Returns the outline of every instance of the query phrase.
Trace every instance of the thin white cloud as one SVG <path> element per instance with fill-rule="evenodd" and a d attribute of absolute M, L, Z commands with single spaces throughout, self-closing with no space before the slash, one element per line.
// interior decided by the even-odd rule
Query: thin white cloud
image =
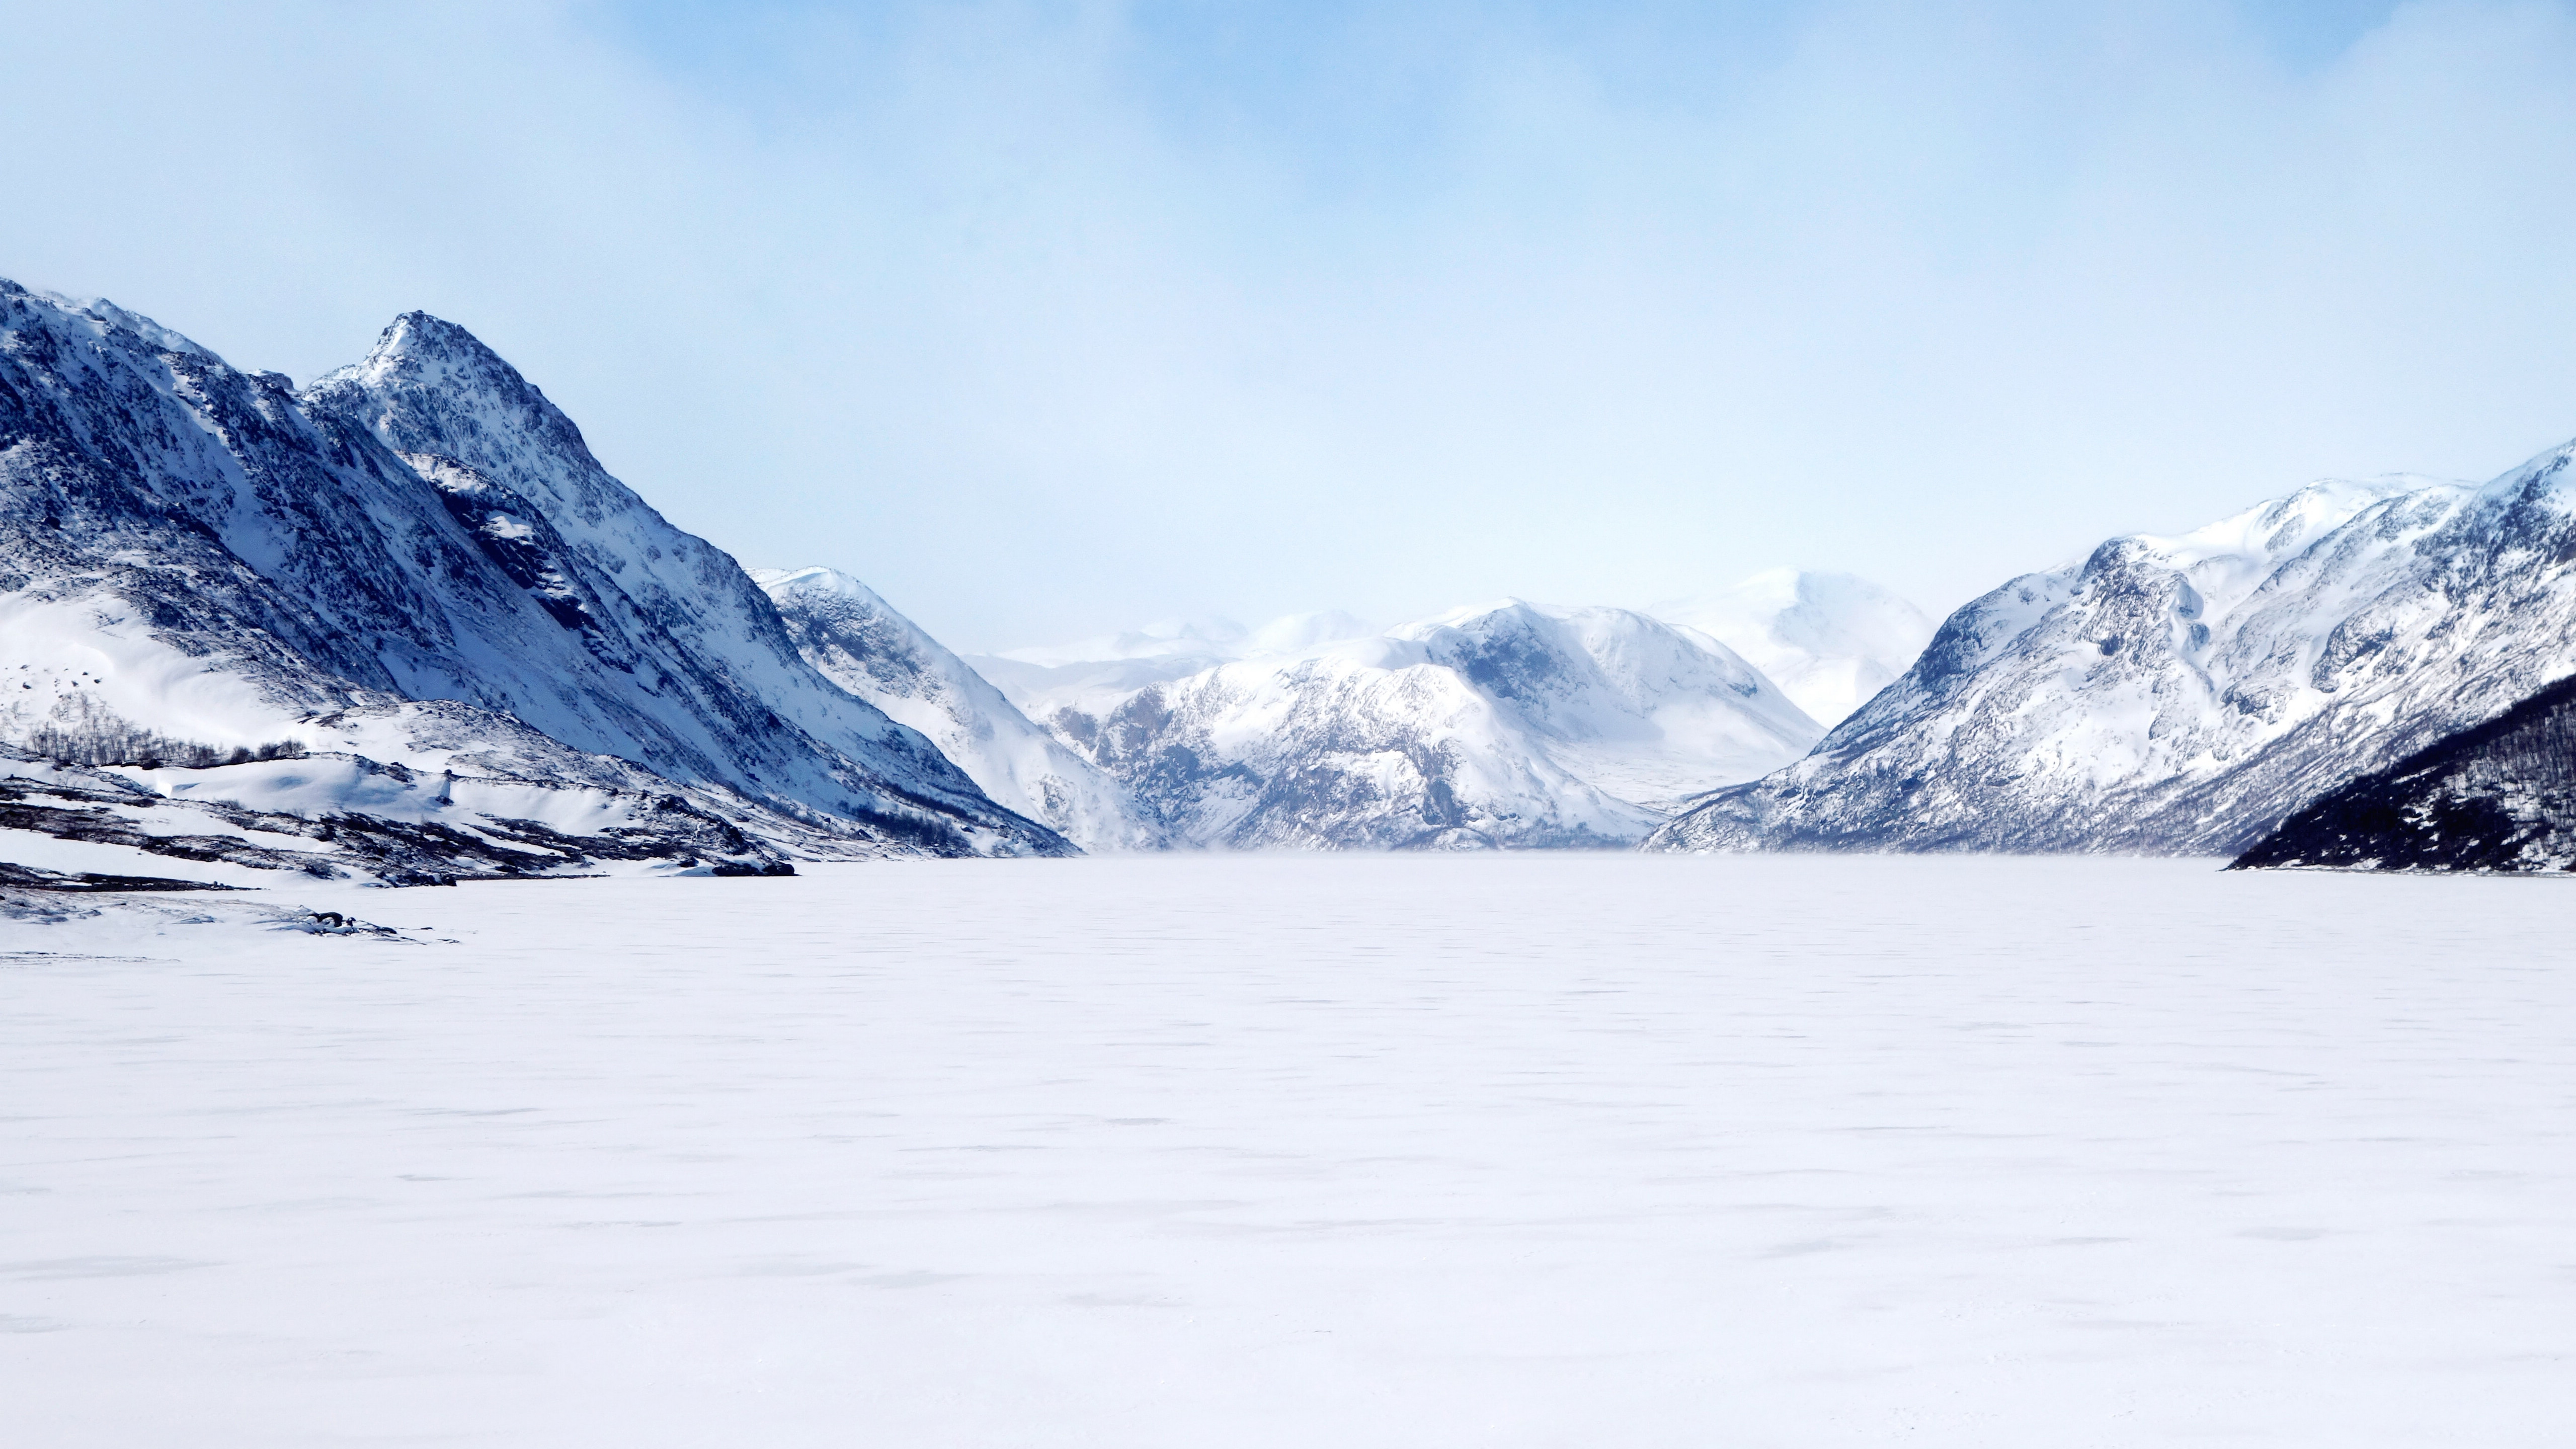
<path fill-rule="evenodd" d="M 842 565 L 968 649 L 1078 636 L 1180 611 L 1259 616 L 1327 604 L 1392 618 L 1498 592 L 1623 602 L 1699 591 L 1784 559 L 1848 568 L 1940 605 L 2120 529 L 2182 527 L 2323 471 L 2485 473 L 2576 430 L 2566 349 L 2576 296 L 2562 241 L 2576 220 L 2576 27 L 2556 4 L 2406 5 L 2341 48 L 2295 57 L 2229 6 L 1809 5 L 1749 26 L 1467 7 L 1365 11 L 1270 65 L 1260 30 L 1211 37 L 1158 10 L 1000 5 L 761 11 L 701 58 L 649 18 L 585 7 L 122 6 L 21 17 L 0 118 L 31 167 L 0 219 L 0 275 L 116 296 L 248 364 L 308 373 L 357 354 L 394 310 L 422 305 L 480 330 L 574 412 L 605 459 L 674 517 L 756 562 Z"/>

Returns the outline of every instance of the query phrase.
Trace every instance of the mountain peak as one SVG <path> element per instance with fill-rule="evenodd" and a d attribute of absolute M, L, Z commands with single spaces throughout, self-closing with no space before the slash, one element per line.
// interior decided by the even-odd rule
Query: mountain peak
<path fill-rule="evenodd" d="M 532 496 L 553 497 L 569 504 L 580 518 L 592 523 L 631 504 L 641 506 L 593 458 L 581 431 L 542 391 L 465 327 L 415 309 L 395 317 L 363 360 L 319 377 L 299 395 L 308 403 L 354 419 L 397 452 L 447 454 Z"/>
<path fill-rule="evenodd" d="M 756 568 L 748 571 L 753 580 L 765 590 L 789 589 L 829 594 L 876 598 L 874 591 L 850 575 L 826 566 L 806 566 L 793 569 Z"/>
<path fill-rule="evenodd" d="M 330 375 L 334 378 L 349 378 L 373 385 L 397 379 L 452 385 L 480 385 L 481 390 L 542 395 L 512 366 L 465 327 L 418 309 L 402 313 L 386 326 L 365 359 Z"/>

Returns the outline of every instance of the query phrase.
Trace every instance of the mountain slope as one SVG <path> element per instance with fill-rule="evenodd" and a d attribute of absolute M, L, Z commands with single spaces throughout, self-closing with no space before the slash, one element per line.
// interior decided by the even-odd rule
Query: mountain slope
<path fill-rule="evenodd" d="M 1307 615 L 1256 633 L 1244 647 L 1267 652 L 1214 664 L 1187 649 L 1123 659 L 987 667 L 1024 708 L 1131 790 L 1140 807 L 1181 842 L 1242 848 L 1448 849 L 1618 846 L 1638 840 L 1662 818 L 1668 801 L 1793 759 L 1817 735 L 1816 727 L 1755 670 L 1714 642 L 1626 610 L 1557 611 L 1509 600 L 1353 639 L 1351 620 Z"/>
<path fill-rule="evenodd" d="M 1955 612 L 1909 672 L 1832 732 L 1808 758 L 1755 784 L 1719 792 L 1650 840 L 1659 849 L 1860 848 L 2235 853 L 2318 793 L 2491 715 L 2576 667 L 2576 518 L 2563 447 L 2481 487 L 2405 480 L 2319 484 L 2183 536 L 2115 538 L 2079 564 L 2018 579 Z"/>
<path fill-rule="evenodd" d="M 1653 615 L 1716 637 L 1764 673 L 1809 716 L 1828 727 L 1838 723 L 1903 674 L 1933 636 L 1935 624 L 1910 602 L 1864 579 L 1844 574 L 1781 569 L 1758 574 L 1723 592 L 1656 605 Z"/>
<path fill-rule="evenodd" d="M 567 418 L 463 330 L 414 313 L 391 326 L 367 361 L 298 394 L 277 374 L 246 374 L 151 322 L 103 303 L 75 304 L 0 282 L 0 639 L 47 683 L 0 691 L 0 735 L 22 741 L 51 722 L 129 723 L 221 747 L 284 739 L 422 768 L 544 777 L 647 773 L 706 807 L 799 822 L 809 845 L 857 850 L 1064 850 L 1058 837 L 993 805 L 926 740 L 831 685 L 800 659 L 767 600 L 728 557 L 666 523 L 597 466 Z"/>
<path fill-rule="evenodd" d="M 2384 770 L 2353 780 L 2305 806 L 2239 857 L 2230 868 L 2338 866 L 2388 870 L 2576 871 L 2576 678 L 2552 685 L 2493 720 L 2448 737 Z"/>
<path fill-rule="evenodd" d="M 794 570 L 754 570 L 751 576 L 771 598 L 803 658 L 833 683 L 925 736 L 999 804 L 1045 824 L 1088 850 L 1143 850 L 1162 845 L 1162 831 L 1140 815 L 1124 788 L 1028 719 L 994 686 L 860 582 L 826 567 Z"/>

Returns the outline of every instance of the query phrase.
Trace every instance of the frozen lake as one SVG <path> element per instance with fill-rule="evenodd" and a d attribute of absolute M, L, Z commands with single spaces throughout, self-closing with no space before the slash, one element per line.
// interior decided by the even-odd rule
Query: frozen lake
<path fill-rule="evenodd" d="M 2205 861 L 1530 857 L 1179 859 L 813 867 L 802 878 L 502 884 L 329 897 L 420 945 L 186 927 L 157 935 L 9 925 L 0 990 L 0 1411 L 24 1445 L 1047 1446 L 2566 1445 L 2576 1418 L 2576 882 L 2220 875 Z"/>

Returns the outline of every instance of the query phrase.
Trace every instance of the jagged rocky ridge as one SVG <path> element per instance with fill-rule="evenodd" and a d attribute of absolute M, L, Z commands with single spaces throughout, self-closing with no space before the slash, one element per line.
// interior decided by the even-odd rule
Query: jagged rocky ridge
<path fill-rule="evenodd" d="M 995 801 L 1062 834 L 1087 850 L 1135 851 L 1166 845 L 1165 832 L 1140 813 L 1125 788 L 1030 720 L 992 684 L 858 580 L 828 568 L 810 567 L 796 570 L 755 570 L 752 576 L 771 598 L 803 658 L 833 683 L 929 738 Z"/>
<path fill-rule="evenodd" d="M 1178 843 L 1235 848 L 1422 849 L 1617 847 L 1633 844 L 1662 820 L 1670 801 L 1729 780 L 1743 780 L 1797 756 L 1820 732 L 1766 677 L 1714 640 L 1624 609 L 1552 610 L 1509 600 L 1369 635 L 1339 616 L 1295 616 L 1240 642 L 1183 633 L 1134 640 L 1132 657 L 1104 660 L 979 659 L 976 664 L 1082 756 L 1124 784 L 1146 816 Z M 1211 658 L 1221 648 L 1247 657 Z"/>
<path fill-rule="evenodd" d="M 2572 444 L 2480 486 L 2403 480 L 2319 484 L 2180 537 L 2115 538 L 2079 564 L 2017 579 L 1952 614 L 1909 672 L 1834 730 L 1804 759 L 1755 783 L 1717 792 L 1654 835 L 1648 847 L 1667 850 L 1860 849 L 2238 853 L 2320 793 L 2498 713 L 2576 666 L 2576 505 L 2568 475 Z"/>
<path fill-rule="evenodd" d="M 2576 678 L 2550 686 L 2495 719 L 2448 737 L 2388 768 L 2348 782 L 2307 805 L 2236 859 L 2231 868 L 2338 867 L 2392 870 L 2528 872 L 2576 870 Z"/>
<path fill-rule="evenodd" d="M 599 466 L 570 420 L 465 330 L 416 312 L 396 320 L 366 360 L 298 392 L 278 374 L 240 372 L 178 335 L 106 303 L 71 303 L 0 281 L 0 646 L 20 677 L 0 683 L 0 739 L 19 741 L 66 718 L 123 723 L 224 749 L 285 739 L 411 770 L 666 794 L 792 850 L 816 853 L 1068 851 L 1062 837 L 994 804 L 926 739 L 827 681 L 801 658 L 769 601 L 729 557 L 669 524 Z"/>

